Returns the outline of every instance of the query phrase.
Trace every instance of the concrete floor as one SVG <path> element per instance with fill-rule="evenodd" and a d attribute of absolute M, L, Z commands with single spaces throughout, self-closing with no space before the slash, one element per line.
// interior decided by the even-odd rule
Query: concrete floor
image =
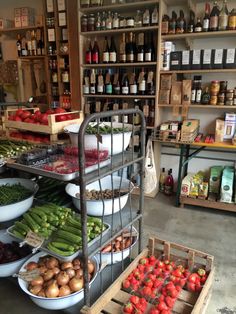
<path fill-rule="evenodd" d="M 155 199 L 145 199 L 144 230 L 146 239 L 151 235 L 157 235 L 161 238 L 172 241 L 204 251 L 215 256 L 216 271 L 214 280 L 212 297 L 206 313 L 211 314 L 217 313 L 222 314 L 236 314 L 236 239 L 235 235 L 236 225 L 236 214 L 232 214 L 227 212 L 196 208 L 174 208 L 174 199 L 160 195 Z M 5 314 L 42 314 L 53 313 L 52 311 L 44 310 L 38 307 L 13 283 L 6 279 L 0 279 L 0 313 Z"/>

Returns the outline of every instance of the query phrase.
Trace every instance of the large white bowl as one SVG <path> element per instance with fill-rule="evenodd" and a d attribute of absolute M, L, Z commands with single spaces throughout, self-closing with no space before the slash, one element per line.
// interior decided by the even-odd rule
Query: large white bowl
<path fill-rule="evenodd" d="M 129 193 L 131 192 L 134 186 L 132 182 L 128 179 L 117 176 L 112 176 L 110 175 L 105 177 L 100 180 L 102 190 L 108 189 L 112 189 L 112 181 L 113 183 L 113 189 L 117 189 L 121 188 L 121 190 L 128 190 L 129 192 L 121 197 L 117 197 L 113 199 L 104 199 L 104 209 L 102 200 L 87 200 L 86 202 L 88 215 L 95 216 L 105 216 L 110 215 L 119 211 L 124 208 L 128 200 Z M 70 195 L 72 198 L 73 203 L 76 208 L 80 210 L 80 198 L 76 197 L 76 194 L 80 192 L 79 186 L 69 183 L 66 187 L 66 193 Z M 86 190 L 95 190 L 100 191 L 99 180 L 86 186 Z"/>
<path fill-rule="evenodd" d="M 118 252 L 114 252 L 102 253 L 98 253 L 96 256 L 99 261 L 101 260 L 101 263 L 105 263 L 108 265 L 114 264 L 120 262 L 125 259 L 129 256 L 132 248 L 137 242 L 138 238 L 138 233 L 134 226 L 132 226 L 132 231 L 137 233 L 137 237 L 133 237 L 133 241 L 130 247 L 127 248 L 122 251 Z"/>
<path fill-rule="evenodd" d="M 40 297 L 32 294 L 28 289 L 28 283 L 20 278 L 18 278 L 18 282 L 21 288 L 25 293 L 29 295 L 32 301 L 40 307 L 51 310 L 61 310 L 72 306 L 81 301 L 84 297 L 84 288 L 79 291 L 65 297 L 51 298 Z M 38 262 L 39 258 L 42 256 L 48 255 L 43 252 L 39 252 L 26 261 L 21 268 L 20 271 L 25 271 L 24 267 L 31 261 Z M 94 275 L 91 281 L 90 280 L 90 285 L 92 284 L 96 277 L 99 270 L 98 262 L 96 257 L 91 258 L 91 260 L 94 264 L 95 266 Z"/>
<path fill-rule="evenodd" d="M 130 131 L 122 133 L 114 133 L 113 136 L 113 145 L 111 145 L 111 139 L 112 135 L 110 134 L 100 134 L 101 138 L 101 140 L 99 143 L 99 150 L 102 150 L 107 149 L 109 153 L 110 156 L 112 152 L 112 154 L 115 155 L 121 153 L 126 150 L 129 144 L 132 132 L 131 131 L 132 126 L 128 124 L 117 123 L 113 123 L 113 127 L 116 128 L 122 128 L 124 127 L 129 129 Z M 72 145 L 77 147 L 78 145 L 78 135 L 80 127 L 80 124 L 72 124 L 64 128 L 64 131 L 69 134 Z M 96 135 L 85 134 L 85 139 L 84 141 L 85 149 L 97 149 L 97 142 L 98 140 Z M 103 123 L 110 126 L 111 124 L 112 123 L 107 122 Z M 113 147 L 113 152 L 112 150 Z"/>
<path fill-rule="evenodd" d="M 29 255 L 25 257 L 15 261 L 7 263 L 1 264 L 0 265 L 0 277 L 6 277 L 11 276 L 19 271 L 19 270 L 24 262 L 28 259 L 31 254 L 29 254 Z M 6 233 L 6 230 L 0 230 L 0 241 L 4 243 L 11 243 L 13 240 L 13 238 Z M 19 241 L 14 239 L 14 241 L 20 242 Z"/>
<path fill-rule="evenodd" d="M 34 195 L 37 191 L 38 189 L 38 185 L 34 182 L 32 180 L 19 178 L 8 178 L 4 179 L 0 179 L 0 186 L 6 184 L 12 185 L 18 183 L 19 183 L 26 188 L 32 191 L 32 195 L 26 199 L 15 203 L 3 206 L 0 206 L 0 222 L 3 222 L 11 220 L 16 218 L 20 216 L 24 213 L 29 209 L 30 209 L 33 203 Z"/>

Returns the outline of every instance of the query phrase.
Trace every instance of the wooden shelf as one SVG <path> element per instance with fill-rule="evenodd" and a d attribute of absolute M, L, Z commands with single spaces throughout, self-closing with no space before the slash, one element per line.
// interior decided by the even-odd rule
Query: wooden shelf
<path fill-rule="evenodd" d="M 152 5 L 156 5 L 160 2 L 157 0 L 148 0 L 146 1 L 140 1 L 127 3 L 119 4 L 114 4 L 102 6 L 97 6 L 86 8 L 80 8 L 79 11 L 83 13 L 89 13 L 101 11 L 112 10 L 118 10 L 120 11 L 125 9 L 129 9 L 145 7 Z"/>
<path fill-rule="evenodd" d="M 236 108 L 236 106 L 222 106 L 212 105 L 196 104 L 192 104 L 188 107 L 191 108 L 195 108 L 212 109 L 231 109 L 235 110 Z M 158 107 L 169 107 L 171 108 L 175 106 L 176 105 L 166 104 L 159 104 Z M 183 107 L 181 106 L 183 105 L 179 106 L 179 107 Z"/>
<path fill-rule="evenodd" d="M 228 211 L 235 212 L 236 212 L 236 205 L 233 203 L 225 203 L 218 201 L 212 201 L 199 199 L 195 199 L 181 196 L 180 198 L 180 202 L 181 206 L 187 205 L 198 206 L 206 208 L 210 208 Z"/>
<path fill-rule="evenodd" d="M 154 141 L 156 141 L 165 144 L 183 145 L 189 145 L 193 147 L 205 147 L 214 148 L 225 149 L 229 149 L 236 150 L 236 145 L 233 145 L 230 141 L 228 142 L 220 142 L 210 143 L 198 142 L 200 143 L 194 142 L 190 142 L 172 141 L 164 141 L 153 138 L 151 139 Z"/>
<path fill-rule="evenodd" d="M 88 98 L 113 98 L 118 99 L 125 98 L 129 99 L 127 98 L 134 99 L 153 99 L 157 96 L 153 95 L 110 95 L 102 94 L 104 95 L 94 94 L 96 95 L 88 94 L 89 95 L 85 94 L 84 94 L 83 97 Z"/>
<path fill-rule="evenodd" d="M 161 70 L 160 73 L 161 74 L 187 74 L 204 73 L 236 73 L 236 69 L 201 69 L 197 70 L 177 70 L 165 71 Z"/>
<path fill-rule="evenodd" d="M 147 26 L 145 27 L 126 28 L 123 28 L 107 30 L 95 31 L 83 32 L 79 33 L 84 36 L 93 36 L 98 35 L 111 34 L 120 33 L 135 32 L 140 32 L 138 31 L 146 32 L 152 30 L 158 30 L 158 26 Z"/>
<path fill-rule="evenodd" d="M 185 40 L 186 38 L 195 39 L 209 38 L 226 37 L 235 37 L 236 35 L 236 31 L 234 30 L 230 31 L 220 31 L 210 32 L 192 33 L 176 34 L 172 34 L 162 35 L 162 39 L 165 40 Z"/>
<path fill-rule="evenodd" d="M 24 31 L 31 30 L 39 28 L 43 28 L 42 24 L 41 26 L 30 26 L 26 27 L 10 28 L 2 29 L 1 28 L 0 33 L 15 32 L 19 32 Z"/>
<path fill-rule="evenodd" d="M 109 63 L 91 64 L 82 64 L 81 66 L 85 68 L 96 68 L 119 67 L 144 67 L 151 66 L 155 66 L 158 64 L 155 62 L 134 62 L 132 63 Z"/>
<path fill-rule="evenodd" d="M 45 57 L 45 55 L 40 55 L 42 56 L 22 56 L 18 58 L 21 59 L 23 60 L 26 59 L 44 59 Z"/>

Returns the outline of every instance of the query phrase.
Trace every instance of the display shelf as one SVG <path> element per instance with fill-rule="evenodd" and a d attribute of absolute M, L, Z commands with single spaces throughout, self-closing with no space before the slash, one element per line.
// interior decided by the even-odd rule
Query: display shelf
<path fill-rule="evenodd" d="M 189 205 L 201 207 L 205 208 L 209 208 L 223 210 L 225 211 L 236 212 L 236 205 L 233 203 L 225 203 L 218 201 L 214 201 L 204 200 L 196 198 L 197 199 L 186 197 L 180 196 L 180 204 L 183 208 L 185 204 L 186 205 Z"/>
<path fill-rule="evenodd" d="M 111 10 L 122 11 L 120 10 L 133 9 L 138 7 L 141 8 L 146 7 L 152 5 L 156 5 L 160 2 L 157 0 L 148 0 L 144 1 L 137 1 L 128 3 L 118 4 L 114 4 L 101 6 L 97 6 L 86 8 L 80 8 L 80 12 L 85 13 L 89 13 L 101 11 Z"/>
<path fill-rule="evenodd" d="M 236 73 L 236 69 L 201 69 L 197 70 L 173 70 L 165 71 L 161 70 L 160 73 L 161 74 L 187 74 L 204 73 Z"/>
<path fill-rule="evenodd" d="M 30 59 L 34 60 L 35 58 L 35 60 L 40 59 L 44 59 L 45 57 L 45 55 L 41 55 L 37 56 L 22 56 L 18 58 L 23 60 L 26 59 L 24 60 Z"/>
<path fill-rule="evenodd" d="M 236 108 L 236 106 L 225 106 L 227 105 L 223 106 L 212 105 L 196 104 L 192 104 L 188 107 L 191 108 L 195 108 L 212 109 L 230 109 L 235 110 Z M 166 104 L 158 104 L 158 107 L 171 107 L 171 108 L 175 106 L 176 105 Z M 179 107 L 183 107 L 181 104 Z"/>
<path fill-rule="evenodd" d="M 103 68 L 120 67 L 142 67 L 155 66 L 158 64 L 155 62 L 136 62 L 132 63 L 109 63 L 91 64 L 82 64 L 81 66 L 84 68 Z"/>
<path fill-rule="evenodd" d="M 209 38 L 228 37 L 234 37 L 236 36 L 236 32 L 235 30 L 229 31 L 231 30 L 227 30 L 225 31 L 206 32 L 196 33 L 190 33 L 176 34 L 172 34 L 162 35 L 162 39 L 165 40 L 184 40 L 188 38 L 189 39 L 198 39 Z"/>
<path fill-rule="evenodd" d="M 113 95 L 101 94 L 103 95 L 95 94 L 96 95 L 90 94 L 84 94 L 83 97 L 88 98 L 105 98 L 122 99 L 129 99 L 127 98 L 134 99 L 153 99 L 157 96 L 153 95 Z"/>
<path fill-rule="evenodd" d="M 0 29 L 0 33 L 7 33 L 18 32 L 30 30 L 36 30 L 38 28 L 43 28 L 43 25 L 39 25 L 37 26 L 20 27 L 17 28 L 15 27 L 12 28 Z"/>
<path fill-rule="evenodd" d="M 101 36 L 109 34 L 123 33 L 134 32 L 147 32 L 151 30 L 158 30 L 158 26 L 147 26 L 145 27 L 126 28 L 114 29 L 109 30 L 93 31 L 85 32 L 81 32 L 81 35 L 86 36 L 90 36 L 101 35 Z"/>

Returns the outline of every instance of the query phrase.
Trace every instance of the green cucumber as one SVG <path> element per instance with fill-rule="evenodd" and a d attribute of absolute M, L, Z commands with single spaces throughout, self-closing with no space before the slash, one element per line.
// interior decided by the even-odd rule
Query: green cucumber
<path fill-rule="evenodd" d="M 65 256 L 69 256 L 73 254 L 74 254 L 74 250 L 72 251 L 64 251 L 57 248 L 50 243 L 47 245 L 47 247 L 48 249 L 53 252 L 59 255 Z"/>

